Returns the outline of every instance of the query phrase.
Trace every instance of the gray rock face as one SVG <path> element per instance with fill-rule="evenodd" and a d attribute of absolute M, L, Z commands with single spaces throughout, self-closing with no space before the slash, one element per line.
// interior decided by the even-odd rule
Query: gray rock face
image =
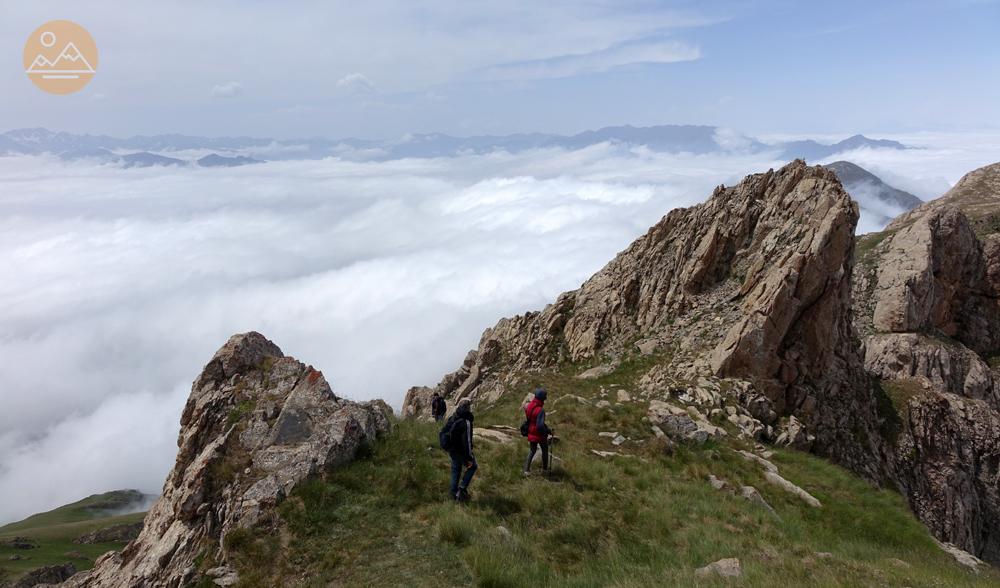
<path fill-rule="evenodd" d="M 26 574 L 13 584 L 11 588 L 30 588 L 44 585 L 46 586 L 59 584 L 70 578 L 78 572 L 72 563 L 44 566 L 31 571 Z"/>
<path fill-rule="evenodd" d="M 392 411 L 382 400 L 358 404 L 336 397 L 320 372 L 282 353 L 280 349 L 257 332 L 233 336 L 215 355 L 195 381 L 182 417 L 176 464 L 164 484 L 162 495 L 146 516 L 142 533 L 121 552 L 112 552 L 98 559 L 93 570 L 73 577 L 67 586 L 106 587 L 175 587 L 194 583 L 200 573 L 194 561 L 209 547 L 221 545 L 221 540 L 231 530 L 267 524 L 273 508 L 302 480 L 353 459 L 357 449 L 391 427 Z M 220 546 L 215 562 L 225 568 L 226 553 Z"/>
<path fill-rule="evenodd" d="M 470 352 L 461 368 L 443 379 L 436 389 L 448 398 L 494 399 L 508 390 L 512 374 L 571 360 L 613 365 L 617 357 L 633 349 L 637 340 L 649 340 L 678 349 L 669 365 L 656 366 L 673 378 L 691 380 L 709 376 L 749 381 L 754 391 L 740 394 L 752 416 L 763 424 L 735 417 L 751 436 L 763 436 L 777 416 L 795 414 L 813 437 L 813 450 L 830 456 L 875 480 L 882 476 L 877 437 L 876 402 L 864 372 L 860 351 L 852 336 L 849 308 L 854 230 L 859 212 L 832 171 L 797 161 L 779 170 L 749 176 L 735 187 L 718 187 L 707 202 L 690 208 L 673 210 L 577 290 L 565 293 L 544 310 L 502 320 L 483 334 L 478 350 Z"/>
<path fill-rule="evenodd" d="M 853 289 L 860 310 L 856 325 L 865 338 L 865 369 L 880 380 L 893 405 L 892 475 L 917 515 L 940 540 L 993 563 L 1000 563 L 1000 375 L 987 361 L 1000 353 L 1000 254 L 996 220 L 1000 217 L 1000 164 L 969 173 L 948 194 L 896 219 L 882 235 L 875 235 Z"/>
<path fill-rule="evenodd" d="M 904 410 L 904 433 L 900 435 L 897 448 L 897 480 L 915 512 L 937 537 L 987 561 L 1000 563 L 1000 413 L 986 401 L 963 398 L 955 394 L 930 391 L 924 395 L 911 399 Z"/>
<path fill-rule="evenodd" d="M 874 329 L 879 332 L 935 331 L 958 340 L 977 352 L 985 353 L 1000 346 L 1000 308 L 995 291 L 987 278 L 987 263 L 982 246 L 965 214 L 955 207 L 940 207 L 898 229 L 887 241 L 886 250 L 879 261 L 879 276 L 875 294 Z"/>
<path fill-rule="evenodd" d="M 414 418 L 428 420 L 432 420 L 432 415 L 431 398 L 434 391 L 432 388 L 424 387 L 413 387 L 408 390 L 404 400 L 402 414 L 402 418 Z"/>
<path fill-rule="evenodd" d="M 926 383 L 936 390 L 952 392 L 961 396 L 989 401 L 995 406 L 1000 406 L 1000 386 L 997 375 L 980 356 L 965 346 L 920 333 L 875 334 L 866 340 L 865 365 L 868 372 L 884 380 L 914 380 Z"/>
<path fill-rule="evenodd" d="M 73 540 L 73 542 L 79 544 L 93 544 L 119 541 L 120 542 L 127 542 L 136 538 L 143 528 L 143 522 L 138 523 L 117 525 L 89 532 Z"/>

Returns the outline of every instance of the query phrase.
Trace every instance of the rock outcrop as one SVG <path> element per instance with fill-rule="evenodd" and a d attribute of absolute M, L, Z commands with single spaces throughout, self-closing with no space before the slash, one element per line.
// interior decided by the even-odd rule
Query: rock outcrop
<path fill-rule="evenodd" d="M 853 238 L 859 212 L 832 171 L 795 162 L 779 170 L 749 176 L 735 187 L 719 187 L 704 204 L 672 211 L 577 290 L 565 293 L 543 310 L 503 320 L 487 331 L 459 369 L 442 380 L 435 389 L 452 400 L 466 397 L 488 404 L 517 386 L 521 372 L 574 363 L 582 377 L 602 378 L 630 353 L 656 360 L 639 385 L 653 431 L 685 442 L 713 436 L 714 427 L 674 404 L 698 405 L 717 423 L 725 419 L 739 426 L 741 434 L 826 455 L 874 482 L 898 486 L 938 538 L 983 559 L 1000 563 L 1000 437 L 998 433 L 1000 342 L 1000 163 L 968 174 L 943 198 L 922 205 L 896 219 L 883 233 Z M 422 411 L 416 392 L 403 410 Z"/>
<path fill-rule="evenodd" d="M 67 580 L 77 573 L 76 567 L 71 563 L 66 563 L 39 567 L 29 572 L 12 584 L 10 588 L 28 588 L 57 585 Z"/>
<path fill-rule="evenodd" d="M 600 364 L 585 375 L 599 375 L 640 341 L 645 355 L 662 346 L 678 349 L 661 369 L 670 376 L 656 381 L 690 381 L 707 376 L 750 381 L 753 390 L 742 398 L 763 429 L 781 415 L 796 415 L 812 440 L 813 450 L 830 456 L 875 480 L 880 476 L 876 402 L 863 371 L 861 353 L 851 331 L 850 308 L 853 238 L 859 211 L 831 170 L 796 161 L 779 170 L 749 176 L 735 187 L 718 187 L 705 204 L 672 211 L 577 290 L 563 294 L 544 310 L 502 320 L 483 334 L 478 350 L 471 351 L 460 369 L 444 378 L 436 389 L 445 396 L 490 402 L 509 390 L 517 372 L 568 362 Z M 404 413 L 420 411 L 415 400 L 404 405 Z"/>
<path fill-rule="evenodd" d="M 1000 374 L 995 369 L 1000 343 L 1000 223 L 1000 163 L 969 173 L 946 195 L 894 220 L 883 233 L 866 236 L 860 241 L 860 269 L 853 287 L 858 310 L 855 320 L 858 331 L 865 334 L 865 370 L 880 380 L 896 415 L 890 427 L 893 478 L 907 497 L 913 510 L 940 540 L 988 561 L 1000 564 Z"/>
<path fill-rule="evenodd" d="M 321 372 L 283 354 L 279 348 L 260 334 L 253 332 L 233 336 L 215 355 L 195 381 L 182 415 L 176 464 L 166 480 L 161 496 L 148 513 L 141 534 L 121 551 L 101 556 L 93 570 L 73 576 L 66 586 L 105 587 L 175 587 L 191 585 L 204 576 L 236 582 L 235 572 L 227 567 L 227 556 L 222 540 L 231 530 L 271 524 L 274 509 L 301 480 L 351 460 L 360 447 L 391 427 L 392 412 L 382 400 L 358 404 L 336 397 Z"/>
<path fill-rule="evenodd" d="M 431 399 L 434 389 L 423 386 L 417 386 L 409 389 L 404 399 L 402 414 L 402 418 L 412 418 L 417 419 L 432 420 L 432 414 Z"/>
<path fill-rule="evenodd" d="M 143 527 L 143 522 L 136 523 L 116 525 L 88 532 L 73 540 L 73 542 L 79 544 L 92 544 L 112 542 L 127 542 L 137 538 Z"/>

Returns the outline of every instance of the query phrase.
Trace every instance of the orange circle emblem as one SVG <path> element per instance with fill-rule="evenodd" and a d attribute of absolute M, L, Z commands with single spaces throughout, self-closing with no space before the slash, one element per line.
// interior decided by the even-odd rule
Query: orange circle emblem
<path fill-rule="evenodd" d="M 32 33 L 25 44 L 23 56 L 25 72 L 35 85 L 46 92 L 63 95 L 79 91 L 88 84 L 95 74 L 98 66 L 98 52 L 96 44 L 87 30 L 72 21 L 62 20 L 55 20 L 46 23 Z"/>

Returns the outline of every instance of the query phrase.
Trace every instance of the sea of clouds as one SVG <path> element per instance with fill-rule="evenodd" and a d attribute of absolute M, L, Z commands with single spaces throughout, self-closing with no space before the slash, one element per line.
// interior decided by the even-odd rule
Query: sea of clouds
<path fill-rule="evenodd" d="M 683 155 L 603 144 L 576 151 L 550 150 L 380 162 L 354 162 L 343 159 L 277 162 L 229 169 L 167 168 L 128 169 L 40 157 L 0 157 L 0 523 L 110 489 L 135 488 L 156 494 L 175 457 L 179 415 L 192 381 L 214 352 L 232 333 L 261 331 L 289 354 L 324 371 L 337 394 L 355 399 L 384 398 L 398 409 L 408 386 L 431 385 L 457 366 L 485 329 L 501 317 L 538 308 L 581 283 L 670 209 L 700 203 L 718 183 L 733 184 L 746 174 L 782 165 L 767 154 Z M 1000 136 L 976 135 L 974 144 L 956 134 L 897 137 L 925 149 L 902 151 L 866 150 L 840 155 L 925 199 L 939 196 L 966 171 L 1000 159 Z M 866 213 L 859 231 L 880 228 Z"/>

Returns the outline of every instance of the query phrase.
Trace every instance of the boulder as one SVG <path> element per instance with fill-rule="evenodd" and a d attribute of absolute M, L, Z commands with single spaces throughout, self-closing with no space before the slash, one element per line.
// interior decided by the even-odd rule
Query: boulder
<path fill-rule="evenodd" d="M 742 571 L 739 559 L 735 558 L 725 558 L 709 564 L 695 570 L 695 576 L 702 578 L 714 577 L 733 578 L 737 578 L 742 576 Z"/>
<path fill-rule="evenodd" d="M 601 365 L 586 370 L 576 376 L 577 379 L 586 380 L 596 379 L 610 374 L 614 372 L 616 368 L 616 366 L 612 364 L 607 364 Z"/>
<path fill-rule="evenodd" d="M 762 496 L 757 489 L 751 486 L 743 486 L 740 491 L 740 495 L 752 504 L 767 511 L 773 515 L 777 515 L 776 511 L 771 506 Z"/>
<path fill-rule="evenodd" d="M 778 436 L 775 442 L 778 446 L 790 447 L 804 451 L 809 451 L 815 441 L 815 437 L 807 432 L 804 425 L 794 415 L 789 417 L 781 432 Z"/>
<path fill-rule="evenodd" d="M 713 489 L 717 490 L 721 490 L 725 489 L 728 485 L 726 481 L 719 478 L 714 475 L 709 474 L 707 478 L 709 483 Z"/>
<path fill-rule="evenodd" d="M 77 572 L 76 567 L 71 563 L 44 566 L 30 571 L 13 583 L 12 588 L 30 588 L 41 585 L 54 585 L 62 583 L 74 576 Z"/>
<path fill-rule="evenodd" d="M 67 587 L 154 588 L 196 584 L 199 572 L 195 560 L 204 556 L 205 545 L 224 545 L 222 539 L 232 530 L 269 524 L 275 508 L 301 481 L 352 460 L 356 452 L 392 426 L 392 410 L 382 401 L 356 403 L 336 397 L 321 372 L 283 354 L 279 348 L 257 332 L 234 335 L 213 357 L 194 383 L 182 415 L 176 463 L 163 486 L 162 494 L 147 514 L 141 534 L 120 552 L 111 552 L 96 560 L 93 570 L 75 575 Z M 213 555 L 215 568 L 228 566 L 224 547 Z M 228 575 L 233 584 L 239 579 Z"/>
<path fill-rule="evenodd" d="M 92 531 L 78 537 L 73 542 L 79 544 L 91 544 L 113 542 L 127 542 L 137 538 L 143 527 L 142 521 L 130 524 L 115 525 Z"/>
<path fill-rule="evenodd" d="M 698 443 L 703 443 L 711 438 L 719 438 L 727 435 L 724 430 L 711 424 L 692 407 L 687 410 L 659 400 L 651 400 L 649 406 L 647 416 L 651 424 L 658 427 L 669 437 L 673 439 Z"/>
<path fill-rule="evenodd" d="M 20 536 L 15 537 L 6 541 L 4 545 L 10 548 L 22 550 L 34 549 L 38 547 L 37 541 L 32 538 Z"/>
<path fill-rule="evenodd" d="M 981 568 L 987 567 L 986 563 L 978 558 L 952 544 L 937 542 L 937 545 L 944 551 L 950 555 L 960 564 L 978 573 Z"/>
<path fill-rule="evenodd" d="M 765 471 L 764 476 L 767 481 L 792 494 L 798 497 L 811 507 L 818 508 L 822 506 L 819 500 L 814 497 L 803 489 L 779 475 L 776 471 Z"/>
<path fill-rule="evenodd" d="M 474 429 L 474 439 L 481 441 L 488 441 L 503 444 L 507 444 L 516 440 L 519 436 L 515 429 L 514 435 L 506 430 L 498 430 L 494 428 L 488 428 L 478 427 Z"/>

